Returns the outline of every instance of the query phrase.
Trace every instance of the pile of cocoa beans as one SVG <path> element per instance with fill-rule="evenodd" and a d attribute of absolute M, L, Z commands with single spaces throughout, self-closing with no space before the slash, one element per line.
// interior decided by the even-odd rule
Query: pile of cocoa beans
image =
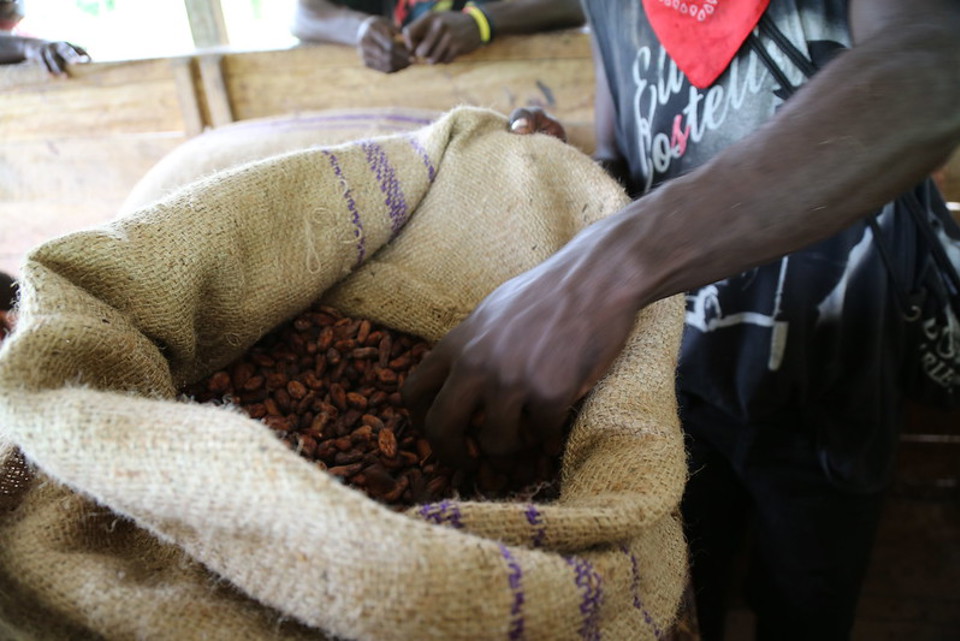
<path fill-rule="evenodd" d="M 427 439 L 414 427 L 399 391 L 412 369 L 432 347 L 420 338 L 386 328 L 365 319 L 350 318 L 336 310 L 318 303 L 269 333 L 234 363 L 183 389 L 184 396 L 197 402 L 237 406 L 254 419 L 259 419 L 298 454 L 376 500 L 397 509 L 457 496 L 468 498 L 512 497 L 543 500 L 555 497 L 559 460 L 558 454 L 535 451 L 507 463 L 484 460 L 470 436 L 467 445 L 475 464 L 470 470 L 455 470 L 438 462 Z"/>

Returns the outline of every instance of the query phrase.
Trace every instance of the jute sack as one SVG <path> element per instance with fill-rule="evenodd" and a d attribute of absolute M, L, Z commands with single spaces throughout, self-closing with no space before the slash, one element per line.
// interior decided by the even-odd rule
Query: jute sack
<path fill-rule="evenodd" d="M 436 120 L 442 113 L 433 110 L 391 107 L 376 108 L 372 107 L 318 111 L 240 121 L 208 130 L 177 147 L 159 161 L 133 188 L 120 209 L 120 215 L 134 211 L 196 179 L 252 161 L 264 159 L 274 155 L 321 145 L 331 145 L 419 129 Z"/>
<path fill-rule="evenodd" d="M 677 296 L 643 309 L 622 355 L 584 403 L 564 453 L 561 496 L 554 504 L 448 501 L 395 513 L 334 479 L 289 450 L 265 426 L 234 411 L 177 400 L 177 389 L 231 362 L 267 331 L 320 297 L 339 308 L 436 341 L 498 284 L 545 259 L 585 226 L 619 209 L 628 198 L 588 157 L 550 137 L 509 135 L 503 115 L 462 107 L 417 132 L 276 156 L 203 179 L 110 224 L 53 240 L 31 252 L 25 264 L 17 331 L 0 347 L 0 428 L 6 441 L 0 523 L 0 614 L 12 638 L 205 639 L 277 639 L 339 637 L 364 640 L 649 639 L 660 637 L 674 619 L 686 574 L 686 553 L 677 511 L 686 472 L 674 395 L 674 370 L 681 329 L 682 302 Z"/>

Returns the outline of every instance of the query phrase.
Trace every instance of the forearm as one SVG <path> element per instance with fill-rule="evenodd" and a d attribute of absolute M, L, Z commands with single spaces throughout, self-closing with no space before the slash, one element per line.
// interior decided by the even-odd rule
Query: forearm
<path fill-rule="evenodd" d="M 10 64 L 22 62 L 26 59 L 24 41 L 22 37 L 5 34 L 0 34 L 0 64 Z"/>
<path fill-rule="evenodd" d="M 540 31 L 575 27 L 583 24 L 585 19 L 578 0 L 507 0 L 483 5 L 483 11 L 487 13 L 497 35 L 534 33 Z"/>
<path fill-rule="evenodd" d="M 611 251 L 622 253 L 627 262 L 621 285 L 641 306 L 668 295 L 686 291 L 753 267 L 832 235 L 911 187 L 943 162 L 960 141 L 960 47 L 955 32 L 943 25 L 905 28 L 881 34 L 839 56 L 791 98 L 766 126 L 726 150 L 698 170 L 668 183 L 629 206 L 609 224 Z"/>
<path fill-rule="evenodd" d="M 371 15 L 344 7 L 333 5 L 322 0 L 310 0 L 298 4 L 295 14 L 291 31 L 294 36 L 305 42 L 331 42 L 354 46 L 358 44 L 359 28 Z"/>

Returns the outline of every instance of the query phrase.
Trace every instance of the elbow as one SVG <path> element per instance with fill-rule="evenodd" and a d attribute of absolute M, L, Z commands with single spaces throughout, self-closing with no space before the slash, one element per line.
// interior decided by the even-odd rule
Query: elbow
<path fill-rule="evenodd" d="M 290 27 L 290 33 L 296 38 L 301 41 L 310 41 L 310 31 L 307 26 L 308 22 L 301 9 L 297 9 Z"/>
<path fill-rule="evenodd" d="M 295 10 L 290 30 L 291 34 L 302 42 L 315 43 L 335 40 L 328 33 L 327 25 L 333 16 L 321 7 L 304 6 L 301 2 Z"/>

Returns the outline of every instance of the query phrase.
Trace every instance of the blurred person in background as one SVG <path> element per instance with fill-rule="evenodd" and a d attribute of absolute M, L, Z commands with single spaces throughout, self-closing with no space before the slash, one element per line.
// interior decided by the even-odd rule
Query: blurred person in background
<path fill-rule="evenodd" d="M 91 59 L 83 48 L 64 41 L 51 41 L 18 33 L 16 28 L 25 15 L 24 11 L 23 0 L 0 0 L 0 64 L 14 64 L 26 61 L 34 61 L 43 64 L 50 73 L 57 75 L 66 75 L 66 68 L 68 64 L 87 62 Z"/>
<path fill-rule="evenodd" d="M 548 30 L 576 27 L 585 23 L 579 0 L 514 0 L 510 1 L 482 0 L 467 2 L 420 0 L 299 0 L 292 29 L 292 34 L 303 42 L 331 42 L 356 46 L 366 66 L 387 73 L 397 71 L 417 62 L 433 64 L 447 63 L 488 43 L 498 36 L 508 34 L 525 34 Z"/>

